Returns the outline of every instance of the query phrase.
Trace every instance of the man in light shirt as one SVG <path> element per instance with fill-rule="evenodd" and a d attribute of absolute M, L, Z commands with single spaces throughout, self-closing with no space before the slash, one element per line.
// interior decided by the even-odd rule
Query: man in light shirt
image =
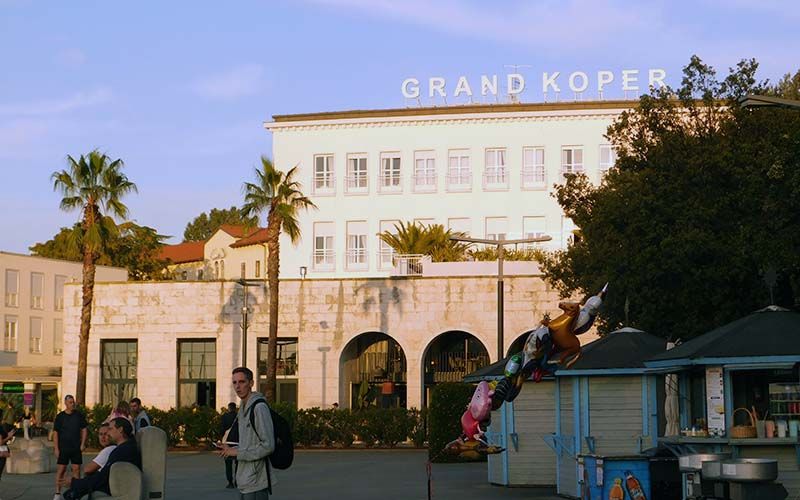
<path fill-rule="evenodd" d="M 98 454 L 85 468 L 85 474 L 90 475 L 101 470 L 106 464 L 111 453 L 116 447 L 116 445 L 112 444 L 108 433 L 109 427 L 109 423 L 103 423 L 99 429 L 99 441 L 102 448 Z"/>

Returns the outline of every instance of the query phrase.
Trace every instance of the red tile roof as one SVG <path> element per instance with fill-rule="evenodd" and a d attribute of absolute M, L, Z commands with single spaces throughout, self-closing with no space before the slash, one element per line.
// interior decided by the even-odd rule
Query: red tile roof
<path fill-rule="evenodd" d="M 267 241 L 267 228 L 258 228 L 257 230 L 248 236 L 240 239 L 230 245 L 231 248 L 236 248 L 264 243 Z"/>
<path fill-rule="evenodd" d="M 159 259 L 168 260 L 175 264 L 200 261 L 204 261 L 204 241 L 188 242 L 173 245 L 166 245 L 162 247 Z"/>
<path fill-rule="evenodd" d="M 224 224 L 219 227 L 219 229 L 224 231 L 228 234 L 238 239 L 243 237 L 247 234 L 252 233 L 254 228 L 248 229 L 241 225 Z"/>

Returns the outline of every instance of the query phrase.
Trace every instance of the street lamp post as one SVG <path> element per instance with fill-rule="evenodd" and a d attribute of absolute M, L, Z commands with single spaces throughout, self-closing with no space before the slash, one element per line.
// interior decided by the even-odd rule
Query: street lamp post
<path fill-rule="evenodd" d="M 451 236 L 450 239 L 456 241 L 479 244 L 492 245 L 497 248 L 498 258 L 497 293 L 497 361 L 501 360 L 505 357 L 504 352 L 504 275 L 503 271 L 504 257 L 504 249 L 505 245 L 514 245 L 543 242 L 552 240 L 551 236 L 545 236 L 540 237 L 510 240 L 506 240 L 502 237 L 496 240 L 492 239 L 483 239 Z"/>
<path fill-rule="evenodd" d="M 243 287 L 243 305 L 241 310 L 242 316 L 242 362 L 241 366 L 246 367 L 247 365 L 247 333 L 249 324 L 248 321 L 249 312 L 248 305 L 248 286 L 252 284 L 259 285 L 264 283 L 260 280 L 248 280 L 243 278 L 236 281 L 237 283 Z"/>

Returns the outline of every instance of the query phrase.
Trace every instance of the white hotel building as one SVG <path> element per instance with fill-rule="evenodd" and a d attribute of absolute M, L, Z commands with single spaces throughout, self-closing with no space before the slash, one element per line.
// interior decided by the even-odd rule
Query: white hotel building
<path fill-rule="evenodd" d="M 299 181 L 319 209 L 300 216 L 303 239 L 297 248 L 282 240 L 281 277 L 300 277 L 302 268 L 309 278 L 389 276 L 392 268 L 391 250 L 378 239 L 377 233 L 392 229 L 399 220 L 437 224 L 478 237 L 506 239 L 550 235 L 546 248 L 564 248 L 574 229 L 551 194 L 554 184 L 563 182 L 563 172 L 584 172 L 596 183 L 615 162 L 615 154 L 605 135 L 607 128 L 621 112 L 636 104 L 632 100 L 530 104 L 476 105 L 280 115 L 264 125 L 273 135 L 273 158 L 281 170 L 299 166 Z"/>

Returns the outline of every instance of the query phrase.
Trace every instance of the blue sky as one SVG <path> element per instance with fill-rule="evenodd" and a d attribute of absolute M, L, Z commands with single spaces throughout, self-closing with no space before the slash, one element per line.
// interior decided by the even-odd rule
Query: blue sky
<path fill-rule="evenodd" d="M 78 2 L 0 0 L 0 250 L 22 252 L 78 219 L 78 213 L 61 213 L 48 176 L 65 165 L 66 154 L 77 155 L 96 148 L 126 162 L 126 171 L 140 191 L 126 200 L 133 220 L 180 239 L 187 222 L 204 210 L 241 204 L 241 182 L 250 179 L 260 154 L 271 154 L 271 137 L 261 126 L 275 114 L 404 106 L 400 85 L 405 77 L 446 76 L 451 90 L 460 74 L 478 82 L 481 74 L 505 75 L 507 64 L 530 65 L 520 71 L 537 88 L 543 71 L 561 72 L 611 70 L 619 76 L 620 69 L 666 68 L 668 84 L 679 83 L 681 68 L 695 53 L 724 73 L 741 58 L 754 57 L 761 63 L 760 77 L 774 79 L 800 68 L 800 3 L 789 0 L 714 0 L 634 2 L 607 0 L 488 1 L 464 0 L 326 0 L 207 2 Z M 535 92 L 524 100 L 541 100 Z"/>

